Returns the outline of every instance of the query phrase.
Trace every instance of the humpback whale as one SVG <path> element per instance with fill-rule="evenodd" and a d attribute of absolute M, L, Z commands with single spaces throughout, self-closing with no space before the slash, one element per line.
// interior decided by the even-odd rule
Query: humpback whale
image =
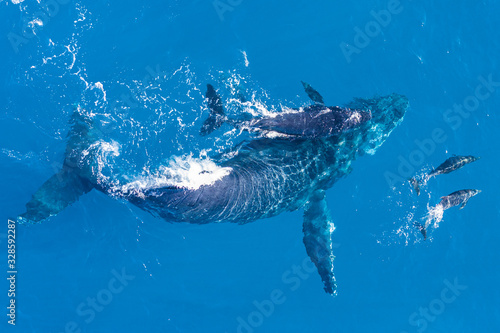
<path fill-rule="evenodd" d="M 479 157 L 469 156 L 461 156 L 453 155 L 453 156 L 444 161 L 441 165 L 434 169 L 424 176 L 423 183 L 427 182 L 431 178 L 441 174 L 447 174 L 459 169 L 468 164 L 480 159 Z M 420 195 L 420 182 L 415 178 L 410 178 L 409 181 L 413 186 L 417 194 Z"/>
<path fill-rule="evenodd" d="M 325 107 L 321 95 L 309 85 L 304 84 L 306 92 L 313 101 L 313 105 L 294 111 L 291 116 L 283 114 L 272 118 L 255 119 L 243 125 L 261 132 L 275 132 L 283 134 L 271 137 L 263 136 L 252 137 L 223 153 L 210 157 L 209 166 L 199 171 L 198 183 L 178 182 L 165 173 L 155 181 L 131 181 L 128 177 L 111 179 L 99 176 L 97 148 L 102 142 L 90 116 L 82 108 L 76 108 L 72 116 L 64 162 L 61 170 L 42 185 L 26 205 L 26 211 L 17 218 L 18 223 L 36 223 L 55 215 L 74 202 L 82 195 L 94 189 L 123 200 L 170 222 L 183 222 L 201 224 L 212 222 L 230 222 L 243 224 L 277 215 L 283 212 L 304 209 L 303 238 L 307 253 L 316 266 L 328 294 L 336 295 L 336 282 L 333 270 L 332 234 L 335 228 L 326 199 L 326 191 L 338 180 L 351 172 L 353 160 L 362 155 L 374 153 L 402 121 L 409 106 L 408 99 L 404 96 L 396 94 L 368 99 L 357 98 L 343 107 Z M 209 84 L 206 96 L 211 115 L 203 124 L 201 134 L 208 134 L 227 121 L 220 97 Z"/>
<path fill-rule="evenodd" d="M 474 196 L 480 193 L 482 190 L 470 189 L 465 189 L 456 191 L 446 196 L 441 197 L 441 201 L 434 207 L 430 210 L 442 212 L 452 207 L 460 205 L 459 209 L 463 209 L 466 205 L 469 199 Z M 427 238 L 427 229 L 430 224 L 432 220 L 432 214 L 429 214 L 426 223 L 422 226 L 419 222 L 414 224 L 418 227 L 425 239 Z"/>

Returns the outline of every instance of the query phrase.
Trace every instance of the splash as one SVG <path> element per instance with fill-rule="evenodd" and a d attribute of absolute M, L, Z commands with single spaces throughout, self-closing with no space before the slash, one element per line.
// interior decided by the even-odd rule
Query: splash
<path fill-rule="evenodd" d="M 426 216 L 426 221 L 425 226 L 427 227 L 431 225 L 432 224 L 434 228 L 438 228 L 440 222 L 442 221 L 443 217 L 444 210 L 442 205 L 441 204 L 437 204 L 437 205 L 428 209 L 428 212 Z"/>
<path fill-rule="evenodd" d="M 190 189 L 195 190 L 204 185 L 211 185 L 229 174 L 233 170 L 228 167 L 221 167 L 208 158 L 195 158 L 191 155 L 171 157 L 166 166 L 160 166 L 156 172 L 149 174 L 149 172 L 122 186 L 118 189 L 123 193 L 127 193 L 131 192 L 140 193 L 144 192 L 145 190 L 166 187 L 173 187 Z"/>
<path fill-rule="evenodd" d="M 96 178 L 98 184 L 103 184 L 116 183 L 115 174 L 113 166 L 115 163 L 115 158 L 119 156 L 121 147 L 119 143 L 113 140 L 109 142 L 102 140 L 98 140 L 82 151 L 81 163 L 90 166 L 92 166 L 90 171 L 94 178 Z"/>
<path fill-rule="evenodd" d="M 391 207 L 390 211 L 392 222 L 392 229 L 384 231 L 377 238 L 377 243 L 388 246 L 398 244 L 406 246 L 424 241 L 418 225 L 424 225 L 429 216 L 438 218 L 438 209 L 434 207 L 434 211 L 430 207 L 431 197 L 431 193 L 424 192 L 423 195 L 417 196 L 412 192 L 412 188 L 408 181 L 404 181 L 391 188 L 384 200 L 386 206 Z"/>

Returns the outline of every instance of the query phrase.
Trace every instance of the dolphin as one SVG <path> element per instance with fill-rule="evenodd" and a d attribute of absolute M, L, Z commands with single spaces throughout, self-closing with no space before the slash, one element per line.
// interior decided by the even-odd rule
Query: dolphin
<path fill-rule="evenodd" d="M 170 165 L 164 173 L 135 181 L 119 175 L 111 179 L 100 177 L 98 147 L 103 141 L 85 110 L 77 107 L 72 116 L 65 157 L 62 169 L 43 184 L 26 205 L 26 211 L 17 218 L 18 223 L 37 223 L 57 214 L 75 201 L 82 195 L 95 189 L 116 198 L 123 199 L 140 208 L 168 221 L 201 224 L 212 222 L 230 222 L 243 224 L 278 215 L 283 212 L 304 209 L 303 238 L 307 253 L 316 266 L 328 294 L 335 295 L 337 286 L 333 270 L 333 251 L 332 234 L 335 228 L 326 199 L 326 191 L 338 180 L 351 172 L 353 160 L 364 154 L 372 155 L 385 141 L 393 130 L 401 123 L 409 105 L 408 98 L 397 93 L 386 96 L 364 99 L 356 99 L 342 108 L 327 112 L 350 114 L 357 111 L 364 118 L 350 125 L 343 126 L 349 117 L 333 117 L 330 123 L 331 131 L 323 127 L 314 133 L 315 122 L 305 122 L 301 131 L 300 124 L 288 124 L 289 118 L 284 117 L 260 127 L 270 131 L 282 132 L 285 136 L 250 138 L 223 153 L 202 161 L 185 159 L 181 171 L 190 174 L 180 180 L 172 176 L 177 164 Z M 209 86 L 207 94 L 211 114 L 203 126 L 205 133 L 212 131 L 225 121 L 220 97 Z M 320 95 L 309 86 L 306 92 L 318 101 Z M 303 112 L 313 112 L 322 106 L 315 102 L 316 108 L 304 108 Z M 186 164 L 199 166 L 190 168 Z"/>
<path fill-rule="evenodd" d="M 453 156 L 444 161 L 441 165 L 434 169 L 424 176 L 424 183 L 428 181 L 429 179 L 438 175 L 450 173 L 461 168 L 467 164 L 471 163 L 480 159 L 480 157 L 468 156 L 461 156 L 453 155 Z M 420 195 L 420 182 L 415 178 L 410 178 L 409 181 L 412 185 L 416 191 L 417 195 Z"/>
<path fill-rule="evenodd" d="M 456 191 L 446 196 L 441 197 L 441 201 L 431 210 L 436 210 L 443 211 L 448 209 L 452 207 L 460 205 L 459 209 L 463 209 L 466 205 L 469 199 L 474 196 L 480 193 L 482 190 L 472 189 L 465 189 Z M 427 229 L 430 224 L 432 220 L 432 216 L 430 214 L 424 226 L 417 222 L 415 225 L 421 232 L 425 240 L 427 237 Z"/>

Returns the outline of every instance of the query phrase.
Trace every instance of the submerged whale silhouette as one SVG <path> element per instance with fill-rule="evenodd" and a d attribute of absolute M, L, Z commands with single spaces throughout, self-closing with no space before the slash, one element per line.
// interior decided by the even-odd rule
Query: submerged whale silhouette
<path fill-rule="evenodd" d="M 26 205 L 27 211 L 17 218 L 20 223 L 30 222 L 35 223 L 57 214 L 84 194 L 94 189 L 128 201 L 136 206 L 168 221 L 202 224 L 212 222 L 233 222 L 242 224 L 278 215 L 283 212 L 304 208 L 303 240 L 308 254 L 316 266 L 324 284 L 325 292 L 336 295 L 336 283 L 333 271 L 332 233 L 335 228 L 325 200 L 325 190 L 331 187 L 338 179 L 350 173 L 352 161 L 364 154 L 373 154 L 402 120 L 409 105 L 407 98 L 397 94 L 369 99 L 356 99 L 344 108 L 323 106 L 323 98 L 311 86 L 304 84 L 307 93 L 316 104 L 311 107 L 304 108 L 301 112 L 334 110 L 337 114 L 329 125 L 334 131 L 322 126 L 320 131 L 313 131 L 318 122 L 289 123 L 291 118 L 282 118 L 282 124 L 275 120 L 276 128 L 272 128 L 273 121 L 266 123 L 271 127 L 264 129 L 281 131 L 285 128 L 294 128 L 294 134 L 272 138 L 260 137 L 241 143 L 226 153 L 211 158 L 209 167 L 199 172 L 201 181 L 195 184 L 187 183 L 177 183 L 166 175 L 163 182 L 132 182 L 121 184 L 112 183 L 99 176 L 96 170 L 97 157 L 89 147 L 95 147 L 99 141 L 98 134 L 89 117 L 85 116 L 83 110 L 76 109 L 71 119 L 72 127 L 70 131 L 62 170 L 44 183 Z M 220 97 L 209 89 L 207 94 L 211 115 L 204 125 L 206 132 L 210 132 L 222 124 L 224 119 Z M 343 126 L 353 112 L 363 115 L 355 125 Z M 299 112 L 296 119 L 314 118 Z"/>

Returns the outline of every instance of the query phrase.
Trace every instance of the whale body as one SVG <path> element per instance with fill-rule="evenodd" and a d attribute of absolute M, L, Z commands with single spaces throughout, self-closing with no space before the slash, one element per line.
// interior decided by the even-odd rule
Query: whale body
<path fill-rule="evenodd" d="M 36 223 L 56 214 L 75 201 L 82 195 L 94 189 L 125 200 L 140 208 L 168 221 L 200 224 L 214 222 L 230 222 L 243 224 L 277 215 L 283 212 L 304 209 L 303 238 L 307 253 L 316 266 L 324 284 L 325 292 L 336 295 L 336 283 L 333 269 L 332 234 L 335 228 L 326 202 L 325 191 L 338 180 L 351 172 L 353 162 L 359 155 L 373 154 L 401 122 L 409 106 L 407 98 L 397 94 L 369 99 L 356 99 L 344 107 L 332 107 L 325 111 L 321 95 L 308 85 L 304 84 L 306 91 L 315 104 L 298 112 L 298 119 L 315 118 L 299 112 L 337 112 L 330 124 L 331 129 L 319 126 L 322 122 L 313 121 L 284 126 L 280 122 L 290 124 L 287 118 L 276 118 L 267 122 L 265 130 L 283 132 L 283 128 L 294 128 L 294 132 L 284 136 L 270 137 L 257 137 L 243 142 L 224 153 L 210 158 L 211 167 L 199 172 L 199 178 L 207 181 L 196 184 L 186 184 L 173 181 L 144 183 L 130 182 L 117 185 L 109 183 L 97 176 L 95 171 L 96 159 L 88 148 L 98 140 L 92 121 L 80 108 L 73 113 L 63 169 L 43 184 L 26 206 L 27 211 L 18 217 L 20 223 Z M 220 97 L 212 94 L 213 99 L 207 101 L 212 114 L 203 125 L 202 134 L 206 135 L 222 125 L 225 121 Z M 348 124 L 351 115 L 356 112 L 356 121 Z"/>

